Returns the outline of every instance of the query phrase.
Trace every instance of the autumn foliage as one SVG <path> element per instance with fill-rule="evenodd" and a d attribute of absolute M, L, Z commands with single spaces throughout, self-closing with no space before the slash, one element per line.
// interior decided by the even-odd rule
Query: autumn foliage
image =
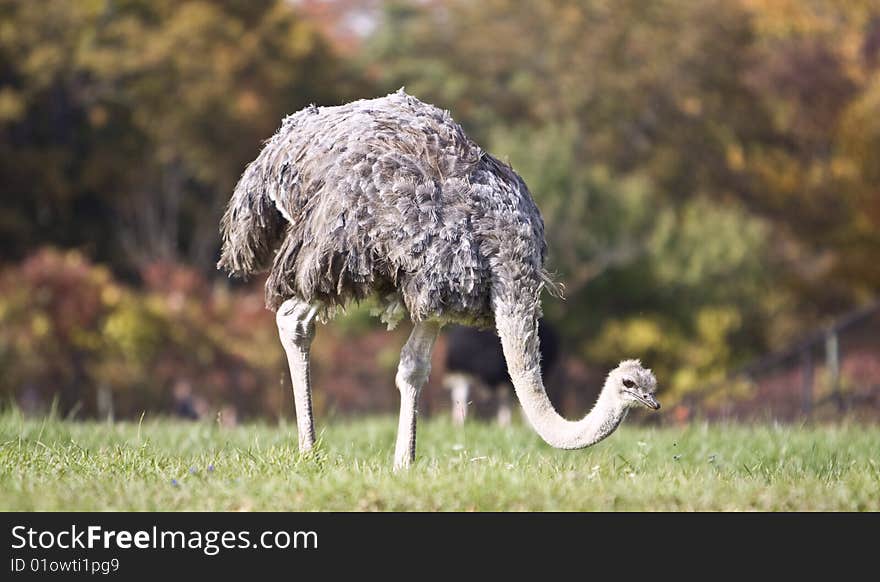
<path fill-rule="evenodd" d="M 568 368 L 596 378 L 623 357 L 641 356 L 661 378 L 663 403 L 680 404 L 754 359 L 790 346 L 839 315 L 875 299 L 880 290 L 880 9 L 873 0 L 661 0 L 433 1 L 141 0 L 0 0 L 0 361 L 2 394 L 24 407 L 47 408 L 54 400 L 63 414 L 136 416 L 143 410 L 273 417 L 292 413 L 283 357 L 258 281 L 232 282 L 216 271 L 219 218 L 239 175 L 286 115 L 311 104 L 332 105 L 399 89 L 449 110 L 480 145 L 513 165 L 526 180 L 545 218 L 549 265 L 566 288 L 566 301 L 545 300 L 545 315 L 562 328 Z M 393 367 L 404 329 L 391 336 L 370 323 L 367 306 L 353 306 L 348 316 L 319 332 L 314 351 L 317 404 L 323 410 L 388 410 L 394 408 Z M 441 406 L 434 376 L 423 409 Z M 859 379 L 875 364 L 860 352 Z"/>

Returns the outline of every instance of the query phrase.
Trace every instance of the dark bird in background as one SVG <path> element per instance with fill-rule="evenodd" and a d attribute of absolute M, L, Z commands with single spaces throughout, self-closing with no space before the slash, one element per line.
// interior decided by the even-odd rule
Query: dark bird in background
<path fill-rule="evenodd" d="M 452 404 L 452 419 L 454 424 L 462 425 L 467 417 L 469 401 L 475 394 L 487 393 L 495 408 L 496 421 L 503 427 L 511 423 L 514 390 L 507 367 L 500 339 L 493 330 L 484 330 L 466 326 L 454 325 L 446 333 L 447 343 L 443 384 L 450 393 Z M 560 344 L 560 338 L 554 327 L 542 318 L 539 322 L 538 333 L 540 342 L 541 370 L 545 383 L 554 370 L 558 359 Z M 558 410 L 559 404 L 548 384 L 548 396 Z"/>

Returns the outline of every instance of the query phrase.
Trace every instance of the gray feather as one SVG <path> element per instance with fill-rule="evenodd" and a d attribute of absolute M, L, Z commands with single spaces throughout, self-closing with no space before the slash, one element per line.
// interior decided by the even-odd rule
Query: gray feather
<path fill-rule="evenodd" d="M 511 168 L 477 147 L 448 113 L 399 91 L 382 98 L 362 100 L 335 107 L 309 107 L 288 117 L 240 178 L 221 224 L 223 246 L 219 267 L 242 276 L 270 269 L 266 285 L 266 305 L 273 310 L 291 296 L 323 306 L 325 316 L 350 301 L 374 295 L 381 299 L 383 318 L 391 324 L 405 309 L 414 321 L 434 318 L 486 326 L 493 322 L 493 299 L 511 305 L 524 299 L 533 304 L 548 278 L 543 268 L 546 250 L 543 222 L 525 183 Z"/>

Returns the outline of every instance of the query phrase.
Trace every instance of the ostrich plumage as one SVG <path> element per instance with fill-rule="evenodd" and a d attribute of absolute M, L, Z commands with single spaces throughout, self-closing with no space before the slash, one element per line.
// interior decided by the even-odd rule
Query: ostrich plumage
<path fill-rule="evenodd" d="M 568 421 L 558 415 L 548 399 L 541 379 L 538 325 L 541 289 L 554 287 L 544 268 L 546 249 L 543 220 L 523 180 L 510 167 L 476 146 L 448 113 L 408 95 L 402 90 L 387 96 L 333 107 L 311 106 L 288 117 L 241 176 L 221 222 L 222 248 L 219 267 L 241 277 L 268 270 L 266 304 L 273 310 L 290 367 L 301 451 L 310 450 L 315 441 L 308 356 L 317 320 L 326 321 L 339 306 L 374 295 L 381 302 L 381 318 L 391 327 L 408 313 L 414 328 L 403 348 L 395 381 L 402 396 L 394 468 L 408 467 L 414 458 L 418 397 L 430 371 L 430 352 L 443 324 L 452 322 L 497 328 L 512 382 L 529 421 L 546 442 L 561 448 L 583 448 L 609 436 L 636 401 L 656 408 L 654 376 L 637 361 L 625 361 L 610 373 L 595 408 L 580 421 Z"/>
<path fill-rule="evenodd" d="M 274 310 L 291 295 L 319 305 L 324 318 L 337 306 L 374 295 L 383 303 L 382 320 L 393 326 L 407 311 L 414 322 L 434 318 L 488 327 L 493 321 L 489 290 L 509 288 L 508 278 L 527 279 L 534 290 L 549 279 L 543 268 L 546 251 L 542 218 L 523 180 L 512 169 L 475 145 L 448 113 L 399 91 L 380 99 L 362 100 L 336 107 L 309 107 L 289 116 L 240 178 L 222 222 L 223 250 L 219 265 L 235 274 L 246 275 L 270 269 L 266 289 L 266 304 Z"/>

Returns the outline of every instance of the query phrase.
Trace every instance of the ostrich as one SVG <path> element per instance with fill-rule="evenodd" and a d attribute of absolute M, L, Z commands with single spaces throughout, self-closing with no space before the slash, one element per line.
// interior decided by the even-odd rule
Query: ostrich
<path fill-rule="evenodd" d="M 401 399 L 393 469 L 408 468 L 414 460 L 418 396 L 430 372 L 430 353 L 443 324 L 451 322 L 497 329 L 517 396 L 531 425 L 549 445 L 570 450 L 590 446 L 614 432 L 630 408 L 640 403 L 657 410 L 655 377 L 636 360 L 627 360 L 611 371 L 594 408 L 581 421 L 567 421 L 554 410 L 542 383 L 537 325 L 543 288 L 554 288 L 543 266 L 546 252 L 542 218 L 523 180 L 508 166 L 475 145 L 447 112 L 422 102 L 400 90 L 384 97 L 329 107 L 310 106 L 284 119 L 282 125 L 243 172 L 221 221 L 222 252 L 217 266 L 241 277 L 267 270 L 266 307 L 275 311 L 280 339 L 288 359 L 294 395 L 300 452 L 312 449 L 315 440 L 308 358 L 316 321 L 326 322 L 340 306 L 372 296 L 378 298 L 380 318 L 391 328 L 408 313 L 414 327 L 402 350 L 395 380 Z"/>
<path fill-rule="evenodd" d="M 496 420 L 500 426 L 510 425 L 512 415 L 511 400 L 511 386 L 502 347 L 497 336 L 489 330 L 482 330 L 464 326 L 453 326 L 447 333 L 447 345 L 443 385 L 450 391 L 452 403 L 452 422 L 457 425 L 462 425 L 466 419 L 468 398 L 473 386 L 485 386 L 491 391 L 497 406 Z M 554 328 L 543 319 L 538 321 L 538 332 L 542 375 L 545 380 L 556 363 L 559 344 L 559 337 Z"/>

